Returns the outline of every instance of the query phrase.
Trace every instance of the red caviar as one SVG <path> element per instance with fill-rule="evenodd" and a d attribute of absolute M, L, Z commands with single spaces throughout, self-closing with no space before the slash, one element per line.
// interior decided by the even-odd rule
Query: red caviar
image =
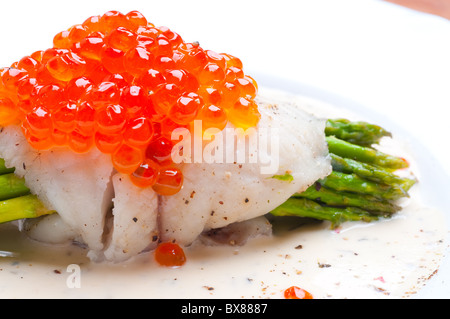
<path fill-rule="evenodd" d="M 158 245 L 158 246 L 155 250 L 154 255 L 156 260 L 160 265 L 170 267 L 178 267 L 183 265 L 186 261 L 186 257 L 184 252 L 182 248 L 178 244 L 169 242 L 165 242 Z"/>
<path fill-rule="evenodd" d="M 290 287 L 284 291 L 284 295 L 285 299 L 313 299 L 313 298 L 312 294 L 305 290 L 296 286 L 292 286 Z"/>
<path fill-rule="evenodd" d="M 115 170 L 129 175 L 134 184 L 140 187 L 151 187 L 160 195 L 173 195 L 181 189 L 183 182 L 183 174 L 179 167 L 172 162 L 171 153 L 176 142 L 170 140 L 171 132 L 177 128 L 190 128 L 193 120 L 202 120 L 205 128 L 215 128 L 222 130 L 229 123 L 244 129 L 257 126 L 260 116 L 255 100 L 257 85 L 254 79 L 244 73 L 242 61 L 233 55 L 202 49 L 198 43 L 186 43 L 180 35 L 164 26 L 158 27 L 151 23 L 138 11 L 132 11 L 126 14 L 116 11 L 109 11 L 104 14 L 90 17 L 84 21 L 56 34 L 53 39 L 53 47 L 45 50 L 36 51 L 5 68 L 0 68 L 0 126 L 15 124 L 20 125 L 24 134 L 31 146 L 39 150 L 48 149 L 57 146 L 66 146 L 75 152 L 86 152 L 95 147 L 103 153 L 110 154 Z"/>

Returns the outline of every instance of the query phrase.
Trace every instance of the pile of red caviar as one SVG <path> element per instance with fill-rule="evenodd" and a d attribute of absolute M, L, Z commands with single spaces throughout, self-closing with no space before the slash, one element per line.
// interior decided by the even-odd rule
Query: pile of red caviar
<path fill-rule="evenodd" d="M 129 175 L 135 184 L 141 187 L 151 187 L 161 195 L 170 195 L 179 191 L 183 182 L 182 172 L 172 163 L 171 154 L 174 143 L 171 139 L 171 133 L 175 128 L 184 127 L 189 128 L 194 120 L 202 120 L 203 129 L 214 127 L 222 130 L 229 122 L 238 127 L 246 128 L 256 126 L 260 117 L 254 98 L 257 92 L 257 83 L 249 76 L 244 74 L 241 60 L 231 55 L 203 49 L 196 43 L 185 42 L 178 34 L 165 27 L 155 27 L 138 10 L 123 14 L 117 11 L 109 11 L 102 15 L 90 17 L 85 21 L 57 34 L 53 40 L 53 47 L 42 51 L 37 51 L 5 68 L 0 69 L 0 126 L 19 124 L 29 143 L 39 151 L 57 146 L 69 146 L 74 152 L 83 153 L 95 147 L 104 153 L 110 154 L 114 166 L 118 171 Z"/>

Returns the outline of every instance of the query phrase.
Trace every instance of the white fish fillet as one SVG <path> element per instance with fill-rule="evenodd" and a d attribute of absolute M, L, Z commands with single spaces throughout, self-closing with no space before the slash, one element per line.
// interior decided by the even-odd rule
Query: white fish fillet
<path fill-rule="evenodd" d="M 0 134 L 0 157 L 5 159 L 7 166 L 16 167 L 16 174 L 25 177 L 27 185 L 48 207 L 57 211 L 62 220 L 89 248 L 88 256 L 95 261 L 105 260 L 119 262 L 130 258 L 145 250 L 154 248 L 157 240 L 175 240 L 182 245 L 191 245 L 203 232 L 261 216 L 284 202 L 295 192 L 304 190 L 313 183 L 331 172 L 324 132 L 325 122 L 305 112 L 297 105 L 278 102 L 259 96 L 257 100 L 262 117 L 259 126 L 258 133 L 268 128 L 276 129 L 279 137 L 279 154 L 274 154 L 257 147 L 255 152 L 249 152 L 247 159 L 263 155 L 278 164 L 277 170 L 268 174 L 261 173 L 261 163 L 196 163 L 183 165 L 184 184 L 180 192 L 172 196 L 158 196 L 150 189 L 141 189 L 133 185 L 126 176 L 115 173 L 108 156 L 94 150 L 84 154 L 75 154 L 63 148 L 39 152 L 31 148 L 17 127 L 11 126 L 4 128 Z M 293 177 L 292 181 L 279 180 L 272 176 L 287 174 Z M 49 237 L 39 235 L 39 225 L 33 225 L 33 236 L 44 239 Z M 224 148 L 228 149 L 233 146 L 227 143 Z"/>
<path fill-rule="evenodd" d="M 64 222 L 80 234 L 85 243 L 94 251 L 99 251 L 103 249 L 103 236 L 105 217 L 111 207 L 112 189 L 110 181 L 113 170 L 109 157 L 94 149 L 84 154 L 75 154 L 64 148 L 56 148 L 51 150 L 39 152 L 31 148 L 18 127 L 14 126 L 7 126 L 0 135 L 0 156 L 5 159 L 5 165 L 16 168 L 15 174 L 25 178 L 26 183 L 32 192 L 37 195 L 47 208 L 57 211 Z"/>
<path fill-rule="evenodd" d="M 104 255 L 107 260 L 122 261 L 126 260 L 136 255 L 145 250 L 155 248 L 159 237 L 158 224 L 157 218 L 158 214 L 158 201 L 157 194 L 150 188 L 145 189 L 134 186 L 128 177 L 122 174 L 118 173 L 113 176 L 113 183 L 115 194 L 113 201 L 114 205 L 112 212 L 113 216 L 111 234 L 107 243 Z"/>
<path fill-rule="evenodd" d="M 184 185 L 181 191 L 174 195 L 162 198 L 160 204 L 161 236 L 164 241 L 174 240 L 185 245 L 192 243 L 203 230 L 222 227 L 234 222 L 246 220 L 263 215 L 283 203 L 294 193 L 303 191 L 317 180 L 327 175 L 331 172 L 327 146 L 324 137 L 325 122 L 305 112 L 297 105 L 277 104 L 277 102 L 260 96 L 257 101 L 259 106 L 261 117 L 258 127 L 278 130 L 279 142 L 279 155 L 267 152 L 266 156 L 279 163 L 277 172 L 270 174 L 261 174 L 261 165 L 257 163 L 223 163 L 219 164 L 197 163 L 187 164 L 183 167 Z M 293 177 L 293 181 L 285 181 L 271 178 L 275 175 L 284 175 L 288 173 Z M 252 155 L 256 157 L 258 149 L 263 151 L 263 147 L 256 146 Z M 225 148 L 234 148 L 234 143 L 226 143 Z"/>

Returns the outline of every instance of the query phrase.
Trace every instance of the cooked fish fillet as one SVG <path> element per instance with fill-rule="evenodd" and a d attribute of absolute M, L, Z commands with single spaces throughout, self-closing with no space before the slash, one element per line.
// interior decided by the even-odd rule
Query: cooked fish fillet
<path fill-rule="evenodd" d="M 25 178 L 26 183 L 32 192 L 37 195 L 47 208 L 57 211 L 64 222 L 80 234 L 84 242 L 93 250 L 98 251 L 103 249 L 103 234 L 106 214 L 110 210 L 113 189 L 110 182 L 113 168 L 109 157 L 94 149 L 89 152 L 81 154 L 75 154 L 64 148 L 57 148 L 46 151 L 37 151 L 31 148 L 19 128 L 15 126 L 9 126 L 4 128 L 0 134 L 0 156 L 5 159 L 6 165 L 16 168 L 15 174 Z"/>
<path fill-rule="evenodd" d="M 94 260 L 123 261 L 145 250 L 152 249 L 158 240 L 174 240 L 183 245 L 189 245 L 206 231 L 262 216 L 288 199 L 293 193 L 304 190 L 313 183 L 331 172 L 324 132 L 325 121 L 306 113 L 298 105 L 278 102 L 266 97 L 258 96 L 257 101 L 262 115 L 255 134 L 262 138 L 269 130 L 276 143 L 266 149 L 258 145 L 252 145 L 261 139 L 250 139 L 244 162 L 237 161 L 221 163 L 198 163 L 182 164 L 184 183 L 180 192 L 171 196 L 159 196 L 151 189 L 141 189 L 133 185 L 126 176 L 115 173 L 108 155 L 93 150 L 84 154 L 76 154 L 65 148 L 57 148 L 46 151 L 36 151 L 29 146 L 18 127 L 12 126 L 5 127 L 0 134 L 0 155 L 9 167 L 16 167 L 16 174 L 25 177 L 27 185 L 48 207 L 57 211 L 62 220 L 74 234 L 74 238 L 80 239 L 89 249 L 88 255 Z M 33 226 L 33 236 L 45 240 L 46 236 L 38 234 L 41 228 L 44 233 L 48 227 L 40 227 L 36 222 Z M 228 143 L 224 142 L 224 150 L 237 156 L 240 151 L 234 147 L 236 143 Z M 270 164 L 276 164 L 274 170 L 267 170 Z M 254 158 L 263 160 L 254 162 Z M 277 177 L 291 177 L 286 179 Z"/>
<path fill-rule="evenodd" d="M 158 223 L 158 198 L 156 193 L 150 188 L 139 188 L 132 184 L 128 176 L 118 173 L 113 176 L 113 184 L 115 195 L 113 200 L 114 206 L 112 213 L 112 226 L 104 254 L 106 260 L 122 261 L 136 255 L 145 250 L 151 249 L 155 247 L 159 238 Z"/>
<path fill-rule="evenodd" d="M 278 164 L 276 171 L 269 174 L 261 173 L 262 163 L 222 163 L 218 164 L 198 163 L 187 164 L 183 168 L 184 182 L 182 190 L 173 196 L 162 197 L 160 202 L 161 236 L 164 241 L 174 240 L 186 245 L 194 241 L 199 234 L 206 230 L 223 227 L 231 223 L 251 219 L 265 214 L 287 200 L 293 193 L 302 191 L 319 179 L 331 173 L 327 147 L 324 137 L 324 122 L 303 111 L 298 105 L 279 104 L 267 97 L 259 96 L 257 100 L 261 117 L 258 127 L 258 132 L 264 131 L 274 135 L 274 140 L 278 140 L 278 153 L 264 150 L 265 147 L 249 145 L 253 152 L 249 152 L 248 158 L 259 156 Z M 234 143 L 224 143 L 226 153 L 229 148 L 236 150 Z M 279 180 L 273 176 L 292 176 L 292 180 Z M 252 139 L 249 144 L 258 142 Z"/>

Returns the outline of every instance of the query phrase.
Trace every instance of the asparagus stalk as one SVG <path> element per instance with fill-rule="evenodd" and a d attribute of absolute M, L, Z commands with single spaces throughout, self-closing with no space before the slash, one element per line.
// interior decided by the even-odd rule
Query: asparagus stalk
<path fill-rule="evenodd" d="M 8 168 L 5 166 L 5 162 L 4 159 L 0 158 L 0 175 L 5 174 L 12 173 L 16 170 L 13 168 Z"/>
<path fill-rule="evenodd" d="M 325 133 L 331 159 L 332 171 L 330 175 L 311 186 L 304 192 L 295 194 L 286 202 L 272 211 L 271 214 L 277 216 L 298 216 L 331 221 L 334 228 L 344 221 L 371 221 L 376 220 L 380 217 L 389 217 L 401 209 L 395 202 L 400 198 L 408 196 L 408 191 L 416 183 L 416 179 L 402 178 L 394 174 L 395 170 L 408 167 L 409 163 L 402 158 L 389 155 L 379 151 L 372 147 L 373 144 L 378 144 L 382 137 L 390 137 L 391 133 L 378 126 L 364 122 L 353 122 L 343 119 L 327 121 Z"/>
<path fill-rule="evenodd" d="M 10 221 L 27 218 L 36 218 L 45 215 L 55 213 L 55 212 L 46 208 L 38 198 L 34 195 L 26 195 L 24 196 L 16 197 L 8 200 L 0 201 L 0 223 L 10 222 Z"/>
<path fill-rule="evenodd" d="M 29 194 L 30 190 L 27 187 L 23 178 L 20 178 L 13 173 L 6 174 L 0 175 L 0 200 L 4 200 L 25 195 Z"/>
<path fill-rule="evenodd" d="M 340 139 L 344 140 L 350 143 L 355 144 L 362 146 L 370 146 L 373 144 L 377 144 L 384 137 L 390 137 L 393 135 L 380 126 L 365 122 L 361 121 L 350 121 L 347 119 L 330 119 L 326 121 L 325 134 L 328 136 L 335 136 Z"/>
<path fill-rule="evenodd" d="M 331 162 L 333 170 L 336 171 L 351 174 L 355 174 L 362 178 L 365 178 L 374 182 L 387 184 L 390 185 L 397 185 L 402 188 L 406 192 L 415 184 L 416 180 L 408 178 L 402 178 L 386 169 L 373 165 L 356 161 L 356 160 L 341 157 L 335 154 L 330 154 L 331 158 Z"/>
<path fill-rule="evenodd" d="M 393 185 L 381 184 L 364 179 L 354 174 L 346 174 L 341 172 L 332 171 L 332 173 L 318 182 L 322 185 L 339 192 L 350 192 L 360 194 L 365 194 L 370 195 L 379 199 L 392 200 L 396 200 L 409 195 L 400 187 Z"/>
<path fill-rule="evenodd" d="M 402 158 L 383 153 L 373 148 L 360 146 L 337 138 L 333 136 L 326 136 L 326 139 L 330 153 L 332 153 L 345 158 L 349 158 L 361 162 L 371 164 L 383 167 L 389 169 L 394 170 L 408 167 L 408 163 Z"/>
<path fill-rule="evenodd" d="M 293 195 L 294 198 L 306 198 L 329 206 L 344 207 L 358 207 L 372 213 L 383 214 L 383 215 L 396 213 L 400 210 L 399 206 L 387 200 L 381 200 L 370 195 L 362 194 L 356 194 L 348 192 L 343 192 L 337 191 L 323 187 L 318 183 L 316 183 L 308 188 L 306 191 Z"/>
<path fill-rule="evenodd" d="M 278 207 L 271 211 L 271 214 L 275 216 L 291 216 L 306 217 L 321 220 L 326 220 L 331 222 L 333 227 L 339 226 L 342 222 L 349 221 L 363 221 L 368 222 L 376 220 L 380 217 L 379 216 L 357 207 L 334 207 L 324 206 L 312 200 L 305 198 L 296 198 L 292 197 Z"/>
<path fill-rule="evenodd" d="M 0 158 L 0 223 L 9 222 L 15 220 L 29 218 L 35 218 L 44 215 L 54 213 L 54 211 L 47 209 L 35 195 L 31 195 L 29 189 L 25 184 L 25 180 L 19 177 L 13 173 L 15 169 L 13 168 L 6 168 L 4 160 Z"/>

